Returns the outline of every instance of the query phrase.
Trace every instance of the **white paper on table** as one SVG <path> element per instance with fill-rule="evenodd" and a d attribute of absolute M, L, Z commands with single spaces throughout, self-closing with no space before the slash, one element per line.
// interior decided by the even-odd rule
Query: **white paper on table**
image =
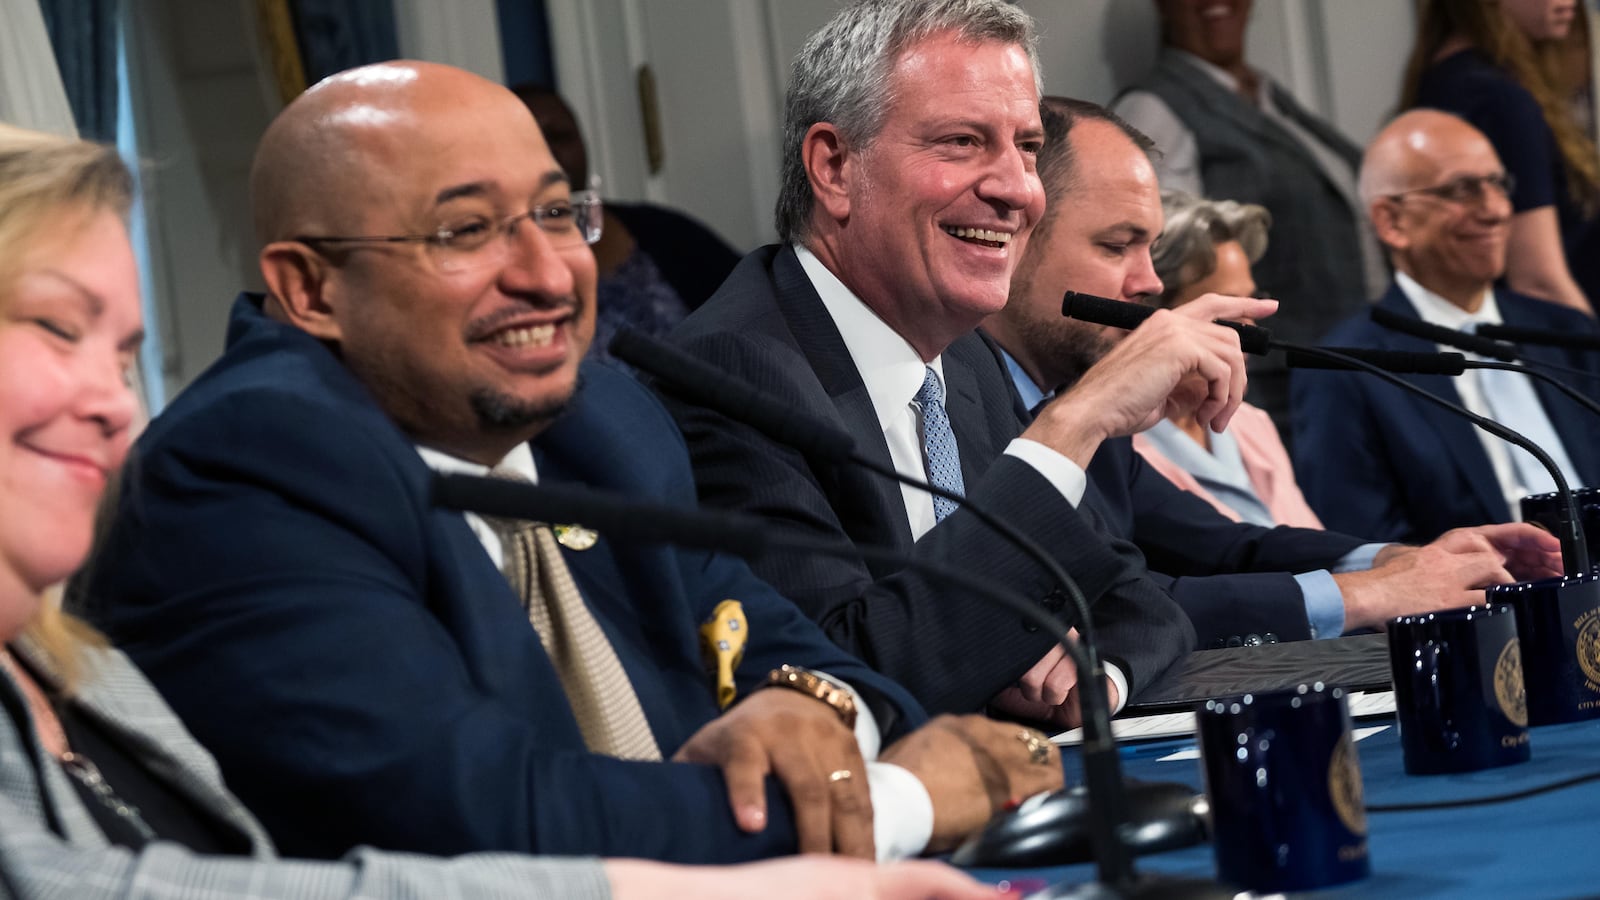
<path fill-rule="evenodd" d="M 1138 717 L 1130 717 L 1112 720 L 1113 737 L 1119 741 L 1138 741 L 1193 736 L 1196 726 L 1194 712 L 1178 712 Z M 1351 717 L 1356 719 L 1391 714 L 1396 711 L 1393 690 L 1372 692 L 1354 691 L 1347 695 Z M 1052 741 L 1061 746 L 1076 746 L 1082 743 L 1082 728 L 1075 728 L 1053 736 Z M 1389 726 L 1355 729 L 1355 739 L 1360 740 Z"/>

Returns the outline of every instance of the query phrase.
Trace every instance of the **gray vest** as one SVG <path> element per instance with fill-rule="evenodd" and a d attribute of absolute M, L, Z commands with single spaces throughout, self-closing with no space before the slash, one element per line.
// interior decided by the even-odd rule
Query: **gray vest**
<path fill-rule="evenodd" d="M 1213 198 L 1256 203 L 1268 208 L 1273 218 L 1267 252 L 1252 269 L 1260 290 L 1283 301 L 1282 309 L 1267 322 L 1276 336 L 1295 341 L 1315 341 L 1333 325 L 1365 306 L 1366 298 L 1358 225 L 1347 202 L 1302 145 L 1290 134 L 1236 94 L 1170 55 L 1164 55 L 1141 88 L 1160 97 L 1195 135 L 1205 191 Z M 1275 106 L 1350 163 L 1352 173 L 1360 167 L 1360 149 L 1300 106 L 1287 92 L 1269 81 Z"/>
<path fill-rule="evenodd" d="M 1281 310 L 1264 323 L 1278 339 L 1314 344 L 1336 324 L 1365 307 L 1367 300 L 1358 222 L 1349 205 L 1312 156 L 1294 136 L 1235 93 L 1170 54 L 1163 54 L 1154 70 L 1134 90 L 1145 90 L 1161 98 L 1196 137 L 1202 182 L 1209 197 L 1261 204 L 1272 213 L 1267 253 L 1252 268 L 1261 293 L 1282 301 Z M 1287 373 L 1276 355 L 1263 359 L 1252 358 L 1249 400 L 1268 411 L 1286 435 Z M 1353 173 L 1359 168 L 1361 149 L 1307 111 L 1276 83 L 1266 82 L 1276 107 L 1347 161 Z"/>

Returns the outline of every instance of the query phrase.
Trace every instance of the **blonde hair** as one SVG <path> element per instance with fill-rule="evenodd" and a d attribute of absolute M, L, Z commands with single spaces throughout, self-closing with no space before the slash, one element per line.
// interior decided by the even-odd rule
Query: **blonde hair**
<path fill-rule="evenodd" d="M 0 309 L 4 308 L 30 249 L 43 240 L 56 238 L 84 225 L 98 213 L 110 212 L 125 218 L 132 202 L 132 175 L 113 147 L 32 131 L 0 123 L 0 249 Z M 87 649 L 107 645 L 100 633 L 62 609 L 60 589 L 53 589 L 40 599 L 38 612 L 23 630 L 23 636 L 46 656 L 67 693 L 80 683 L 85 673 Z"/>
<path fill-rule="evenodd" d="M 1534 43 L 1504 15 L 1498 0 L 1418 0 L 1417 35 L 1403 80 L 1400 109 L 1415 107 L 1423 75 L 1434 63 L 1434 57 L 1450 38 L 1460 35 L 1532 95 L 1553 135 L 1568 178 L 1570 198 L 1590 215 L 1600 203 L 1600 165 L 1595 144 L 1573 119 L 1557 75 L 1559 42 Z M 1586 7 L 1579 5 L 1580 17 Z"/>

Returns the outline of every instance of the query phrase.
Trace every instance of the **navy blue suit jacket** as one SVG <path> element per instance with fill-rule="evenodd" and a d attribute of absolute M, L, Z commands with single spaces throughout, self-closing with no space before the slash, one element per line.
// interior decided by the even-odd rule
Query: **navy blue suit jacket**
<path fill-rule="evenodd" d="M 1426 542 L 1454 527 L 1511 521 L 1511 514 L 1475 428 L 1469 421 L 1363 373 L 1298 369 L 1292 380 L 1294 437 L 1293 452 L 1298 481 L 1307 500 L 1329 527 L 1371 536 L 1375 539 Z M 1535 382 L 1536 391 L 1577 471 L 1588 485 L 1600 485 L 1600 420 L 1546 384 Z M 1505 324 L 1519 327 L 1593 333 L 1596 323 L 1577 312 L 1499 289 L 1495 296 Z M 1323 344 L 1413 352 L 1437 352 L 1435 343 L 1380 327 L 1364 311 L 1330 331 Z M 1527 346 L 1522 349 L 1523 358 L 1572 366 L 1600 375 L 1600 354 Z M 1460 397 L 1448 375 L 1404 375 L 1406 381 L 1458 404 Z M 1393 283 L 1378 306 L 1417 319 L 1416 309 Z M 1580 391 L 1594 391 L 1595 381 L 1560 375 Z"/>
<path fill-rule="evenodd" d="M 1237 646 L 1253 635 L 1259 638 L 1269 633 L 1281 640 L 1303 640 L 1311 637 L 1302 591 L 1293 574 L 1330 568 L 1365 540 L 1329 531 L 1286 527 L 1268 528 L 1230 520 L 1205 501 L 1180 488 L 1148 464 L 1125 437 L 1103 441 L 1087 469 L 1089 484 L 1083 503 L 1096 511 L 1112 533 L 1135 544 L 1144 553 L 1154 580 L 1165 587 L 1194 624 L 1200 647 Z M 1013 388 L 1012 406 L 1020 421 L 1032 421 L 1033 415 Z M 1005 366 L 1002 350 L 993 339 L 983 335 L 998 364 Z"/>
<path fill-rule="evenodd" d="M 1074 510 L 1036 469 L 1002 452 L 1022 428 L 1010 406 L 1008 377 L 975 333 L 957 340 L 942 353 L 948 414 L 957 438 L 967 494 L 1038 542 L 1079 584 L 1091 603 L 1105 658 L 1121 663 L 1135 694 L 1188 652 L 1195 638 L 1186 617 L 1148 577 L 1136 547 L 1109 537 L 1094 517 Z M 757 562 L 757 571 L 793 599 L 841 645 L 904 685 L 932 712 L 972 712 L 1010 685 L 1050 648 L 1052 639 L 1008 611 L 881 563 L 851 564 L 796 554 L 771 554 Z M 956 567 L 1070 618 L 1063 593 L 1045 569 L 966 511 L 960 509 L 914 543 L 899 485 L 857 467 L 814 460 L 726 417 L 667 399 L 687 439 L 704 503 L 769 516 L 803 531 L 898 549 Z M 721 289 L 670 335 L 676 344 L 792 406 L 855 435 L 857 450 L 888 468 L 892 461 L 868 393 L 842 338 L 791 248 L 770 246 L 748 254 Z"/>
<path fill-rule="evenodd" d="M 134 658 L 221 765 L 228 784 L 265 823 L 287 855 L 334 856 L 357 844 L 438 854 L 494 850 L 724 862 L 794 852 L 796 846 L 789 805 L 776 781 L 769 782 L 770 822 L 764 834 L 746 835 L 733 823 L 721 771 L 707 766 L 619 761 L 587 752 L 559 680 L 515 595 L 460 515 L 429 506 L 430 473 L 410 442 L 328 348 L 304 333 L 262 316 L 258 299 L 245 296 L 235 305 L 226 354 L 153 423 L 136 447 L 105 552 L 95 565 L 92 617 Z M 783 662 L 825 670 L 863 689 L 880 712 L 895 711 L 885 743 L 924 717 L 910 696 L 834 646 L 818 628 L 738 560 L 703 552 L 611 542 L 604 535 L 592 550 L 563 553 L 587 602 L 615 646 L 666 757 L 717 714 L 711 677 L 701 663 L 696 628 L 725 597 L 743 602 L 751 637 L 737 678 L 741 697 Z M 541 481 L 588 485 L 659 503 L 694 505 L 695 488 L 680 435 L 649 390 L 609 367 L 587 366 L 572 404 L 533 444 Z"/>
<path fill-rule="evenodd" d="M 1271 632 L 1283 641 L 1311 638 L 1302 591 L 1293 574 L 1332 568 L 1341 558 L 1367 541 L 1336 532 L 1282 526 L 1270 528 L 1230 520 L 1206 502 L 1173 484 L 1134 450 L 1129 437 L 1104 441 L 1088 468 L 1091 489 L 1084 500 L 1099 512 L 1114 533 L 1134 542 L 1146 556 L 1155 579 L 1165 585 L 1193 622 L 1202 647 L 1221 647 Z"/>

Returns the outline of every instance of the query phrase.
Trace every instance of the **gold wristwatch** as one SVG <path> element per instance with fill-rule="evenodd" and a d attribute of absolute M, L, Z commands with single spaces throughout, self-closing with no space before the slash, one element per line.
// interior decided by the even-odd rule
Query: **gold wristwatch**
<path fill-rule="evenodd" d="M 851 692 L 823 676 L 806 669 L 786 664 L 769 672 L 766 686 L 784 687 L 801 692 L 822 702 L 833 709 L 847 729 L 854 730 L 857 714 L 854 698 Z"/>

